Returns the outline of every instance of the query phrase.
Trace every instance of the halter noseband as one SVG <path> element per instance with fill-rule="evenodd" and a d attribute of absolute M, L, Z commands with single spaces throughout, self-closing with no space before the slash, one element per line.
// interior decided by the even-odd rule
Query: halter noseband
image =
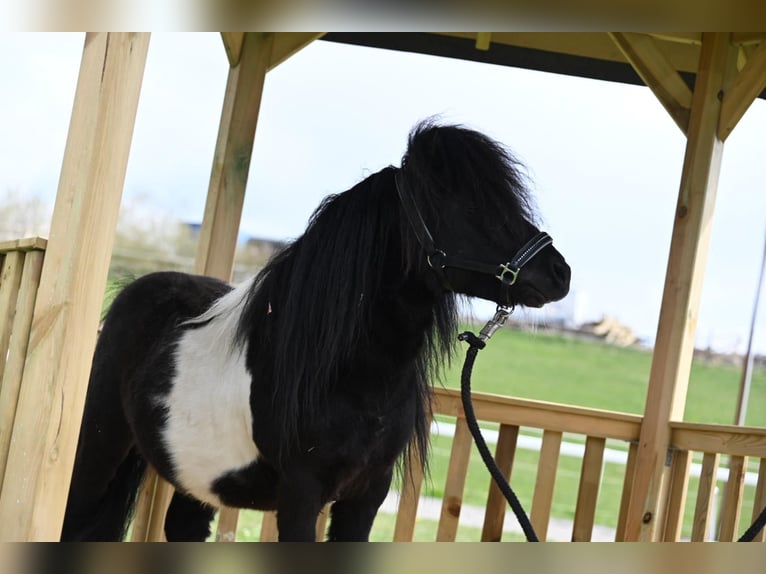
<path fill-rule="evenodd" d="M 527 263 L 544 248 L 552 243 L 552 238 L 545 232 L 540 232 L 534 236 L 518 250 L 516 254 L 508 262 L 497 264 L 489 264 L 456 256 L 447 255 L 444 251 L 436 247 L 433 237 L 412 197 L 405 193 L 400 171 L 396 171 L 395 182 L 398 195 L 408 220 L 421 246 L 426 252 L 429 266 L 439 274 L 444 282 L 443 270 L 448 267 L 488 274 L 493 276 L 507 286 L 514 285 L 523 266 Z"/>

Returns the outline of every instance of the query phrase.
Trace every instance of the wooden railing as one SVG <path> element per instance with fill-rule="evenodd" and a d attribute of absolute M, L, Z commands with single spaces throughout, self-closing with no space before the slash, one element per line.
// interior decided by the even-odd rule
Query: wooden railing
<path fill-rule="evenodd" d="M 533 433 L 539 436 L 539 447 L 535 449 L 536 467 L 532 492 L 522 501 L 540 538 L 548 539 L 553 497 L 564 446 L 581 445 L 582 452 L 578 487 L 570 498 L 571 529 L 567 539 L 574 541 L 590 541 L 594 532 L 597 502 L 603 494 L 605 453 L 620 454 L 618 464 L 623 466 L 621 492 L 615 505 L 619 510 L 614 518 L 613 540 L 624 540 L 628 501 L 634 474 L 642 416 L 476 393 L 472 399 L 477 417 L 481 422 L 498 424 L 495 456 L 501 471 L 513 481 L 513 468 L 522 447 L 520 438 Z M 665 509 L 665 524 L 661 538 L 667 541 L 735 540 L 766 504 L 766 429 L 684 423 L 672 423 L 672 447 L 668 456 L 668 476 L 671 486 Z M 473 446 L 457 389 L 437 389 L 434 412 L 442 421 L 441 426 L 455 423 L 435 541 L 456 540 L 464 499 L 464 490 Z M 407 473 L 400 492 L 393 538 L 394 542 L 414 540 L 424 478 L 417 464 Z M 487 475 L 488 490 L 479 540 L 498 541 L 503 539 L 507 503 Z M 273 512 L 264 516 L 260 539 L 264 541 L 276 540 L 277 532 Z M 322 540 L 328 512 L 327 507 L 317 523 L 317 538 Z M 728 462 L 729 474 L 718 471 L 723 456 Z M 724 484 L 722 494 L 716 501 L 716 483 Z M 741 516 L 744 505 L 753 510 L 745 517 Z M 720 519 L 713 525 L 714 506 Z M 697 485 L 696 490 L 689 487 L 692 476 Z M 766 534 L 761 533 L 758 540 L 766 541 Z M 684 515 L 688 532 L 684 533 Z M 745 489 L 745 482 L 755 484 Z"/>
<path fill-rule="evenodd" d="M 663 539 L 667 541 L 681 540 L 683 518 L 686 512 L 692 510 L 688 497 L 690 488 L 690 471 L 695 453 L 702 457 L 693 510 L 692 529 L 689 537 L 693 541 L 703 541 L 715 539 L 721 541 L 735 541 L 745 528 L 752 523 L 766 504 L 766 429 L 675 422 L 671 424 L 672 460 L 669 472 L 671 488 L 667 505 L 667 517 Z M 719 510 L 716 504 L 717 482 L 724 484 Z M 753 508 L 746 518 L 741 515 L 745 501 Z M 720 518 L 717 524 L 712 521 L 716 509 Z M 762 531 L 757 540 L 766 541 L 766 532 Z M 753 466 L 753 471 L 748 472 L 750 459 L 757 461 Z M 719 471 L 722 461 L 728 469 L 728 473 Z M 746 482 L 754 482 L 754 488 L 746 489 Z"/>
<path fill-rule="evenodd" d="M 500 423 L 495 453 L 499 468 L 507 478 L 511 476 L 521 428 L 542 431 L 542 438 L 537 459 L 537 469 L 531 499 L 520 501 L 530 511 L 530 519 L 541 540 L 546 540 L 550 521 L 554 488 L 564 433 L 578 435 L 584 438 L 584 448 L 578 489 L 574 503 L 571 539 L 575 541 L 591 541 L 600 487 L 607 438 L 625 442 L 627 453 L 627 461 L 616 534 L 618 540 L 625 525 L 627 497 L 632 481 L 632 473 L 641 421 L 641 416 L 484 394 L 473 393 L 473 403 L 477 419 L 485 423 Z M 465 420 L 459 392 L 451 389 L 437 389 L 434 414 L 454 417 L 455 428 L 436 541 L 453 541 L 456 537 L 463 500 L 463 493 L 473 441 Z M 422 475 L 415 473 L 407 476 L 402 492 L 412 494 L 400 497 L 394 540 L 399 541 L 412 540 L 419 497 L 414 495 L 421 490 Z M 507 504 L 495 484 L 489 485 L 481 534 L 481 541 L 497 541 L 502 539 Z"/>
<path fill-rule="evenodd" d="M 14 423 L 24 366 L 29 340 L 29 336 L 46 245 L 46 240 L 37 237 L 12 241 L 0 242 L 0 487 L 2 486 Z"/>

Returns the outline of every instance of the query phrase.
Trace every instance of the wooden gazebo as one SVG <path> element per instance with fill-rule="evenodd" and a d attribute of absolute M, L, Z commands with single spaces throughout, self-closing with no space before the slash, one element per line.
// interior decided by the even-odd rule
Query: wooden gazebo
<path fill-rule="evenodd" d="M 760 510 L 766 503 L 766 429 L 682 423 L 720 165 L 725 141 L 752 102 L 766 93 L 766 33 L 506 33 L 221 33 L 230 68 L 194 271 L 226 279 L 230 278 L 264 80 L 268 71 L 314 40 L 332 41 L 459 58 L 649 86 L 687 139 L 645 412 L 640 416 L 478 395 L 476 411 L 481 419 L 501 423 L 497 454 L 503 468 L 509 473 L 520 424 L 543 429 L 540 470 L 556 464 L 562 432 L 576 432 L 587 436 L 572 539 L 589 540 L 606 438 L 630 443 L 617 535 L 618 540 L 678 540 L 692 452 L 705 452 L 695 515 L 695 537 L 703 540 L 710 514 L 711 482 L 721 455 L 732 457 L 719 538 L 732 539 L 737 531 L 747 457 L 761 459 L 754 504 Z M 59 539 L 110 258 L 149 40 L 146 33 L 92 33 L 86 37 L 49 239 L 0 243 L 0 374 L 0 541 Z M 457 427 L 438 536 L 445 541 L 454 538 L 469 442 L 458 399 L 449 391 L 439 391 L 437 412 L 455 416 Z M 162 540 L 162 519 L 169 488 L 154 477 L 143 489 L 133 539 Z M 544 505 L 552 483 L 542 471 L 538 476 L 531 518 L 543 533 L 551 510 Z M 416 498 L 408 494 L 401 499 L 395 539 L 411 540 Z M 483 539 L 498 539 L 502 501 L 490 490 Z M 228 511 L 220 518 L 219 539 L 232 539 L 237 515 Z M 263 539 L 273 536 L 273 526 L 265 525 Z"/>

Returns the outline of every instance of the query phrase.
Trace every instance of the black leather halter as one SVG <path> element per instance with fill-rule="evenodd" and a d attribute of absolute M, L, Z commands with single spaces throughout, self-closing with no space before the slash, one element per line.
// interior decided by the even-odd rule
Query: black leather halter
<path fill-rule="evenodd" d="M 545 247 L 552 244 L 552 238 L 545 232 L 540 232 L 523 245 L 509 261 L 497 264 L 486 263 L 457 256 L 451 256 L 437 246 L 413 198 L 405 192 L 400 170 L 395 174 L 395 182 L 398 195 L 409 222 L 421 246 L 426 252 L 429 266 L 437 272 L 445 283 L 444 268 L 455 268 L 492 275 L 506 286 L 511 286 L 515 284 L 522 268 L 527 263 Z"/>

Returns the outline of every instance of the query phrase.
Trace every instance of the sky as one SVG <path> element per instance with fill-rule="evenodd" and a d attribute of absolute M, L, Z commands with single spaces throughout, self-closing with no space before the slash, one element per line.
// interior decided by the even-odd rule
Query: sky
<path fill-rule="evenodd" d="M 326 194 L 340 192 L 388 164 L 399 164 L 410 128 L 418 121 L 437 114 L 446 122 L 461 123 L 484 132 L 507 145 L 526 166 L 544 226 L 573 269 L 572 290 L 564 305 L 578 322 L 595 321 L 606 315 L 617 318 L 650 344 L 656 332 L 685 144 L 683 135 L 648 88 L 456 60 L 321 42 L 312 44 L 267 74 L 241 227 L 246 234 L 273 239 L 292 239 L 302 232 L 311 213 Z M 122 203 L 139 206 L 158 216 L 198 221 L 202 218 L 228 67 L 220 36 L 213 33 L 157 33 L 152 35 Z M 0 35 L 0 201 L 6 192 L 54 201 L 83 44 L 83 34 L 4 33 Z M 766 117 L 766 102 L 756 101 L 726 142 L 695 344 L 724 352 L 745 351 L 766 232 L 766 167 L 762 143 Z M 755 350 L 766 354 L 766 312 L 761 309 L 756 325 Z M 492 308 L 477 306 L 480 317 Z M 531 318 L 545 324 L 546 314 Z"/>

